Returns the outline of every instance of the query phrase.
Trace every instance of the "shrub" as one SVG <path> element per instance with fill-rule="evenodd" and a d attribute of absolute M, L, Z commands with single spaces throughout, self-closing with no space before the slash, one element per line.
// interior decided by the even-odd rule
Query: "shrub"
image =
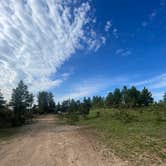
<path fill-rule="evenodd" d="M 133 121 L 136 121 L 137 120 L 137 116 L 126 110 L 115 110 L 112 114 L 112 116 L 114 119 L 122 121 L 124 123 L 129 123 Z"/>
<path fill-rule="evenodd" d="M 97 111 L 96 113 L 96 117 L 100 117 L 100 111 Z"/>
<path fill-rule="evenodd" d="M 0 113 L 0 128 L 9 127 L 11 126 L 14 118 L 14 115 L 12 111 L 8 110 L 1 110 Z"/>
<path fill-rule="evenodd" d="M 68 112 L 67 116 L 66 114 L 67 122 L 72 125 L 79 121 L 79 114 L 78 116 L 77 112 Z"/>
<path fill-rule="evenodd" d="M 166 110 L 162 109 L 164 110 L 157 110 L 155 111 L 156 119 L 157 122 L 161 122 L 166 121 Z"/>

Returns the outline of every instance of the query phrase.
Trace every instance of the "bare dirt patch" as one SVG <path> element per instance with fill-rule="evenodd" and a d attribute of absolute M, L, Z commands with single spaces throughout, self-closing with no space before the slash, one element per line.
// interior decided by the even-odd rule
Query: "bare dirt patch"
<path fill-rule="evenodd" d="M 3 166 L 111 166 L 116 165 L 114 166 L 129 165 L 118 158 L 112 155 L 111 158 L 104 157 L 102 153 L 103 149 L 95 148 L 94 143 L 93 143 L 80 133 L 79 127 L 75 126 L 64 125 L 60 125 L 56 124 L 55 116 L 51 115 L 47 115 L 49 116 L 44 116 L 37 119 L 37 123 L 32 124 L 28 127 L 23 127 L 22 132 L 16 137 L 11 139 L 0 143 L 0 165 Z M 27 130 L 26 133 L 24 130 Z"/>

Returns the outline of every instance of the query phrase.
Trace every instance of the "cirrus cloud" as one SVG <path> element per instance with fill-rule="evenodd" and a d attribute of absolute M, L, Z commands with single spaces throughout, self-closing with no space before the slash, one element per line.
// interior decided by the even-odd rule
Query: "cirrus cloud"
<path fill-rule="evenodd" d="M 60 85 L 65 79 L 52 80 L 51 78 L 52 74 L 56 73 L 60 66 L 78 50 L 86 46 L 87 47 L 96 51 L 103 43 L 104 36 L 92 35 L 91 34 L 96 32 L 92 29 L 91 30 L 89 25 L 93 19 L 90 15 L 91 5 L 87 2 L 79 3 L 75 1 L 71 0 L 66 1 L 62 0 L 21 0 L 17 1 L 7 0 L 1 0 L 0 7 L 0 70 L 0 87 L 6 98 L 9 98 L 12 89 L 16 86 L 17 82 L 21 79 L 25 81 L 33 92 L 48 89 L 52 87 Z"/>

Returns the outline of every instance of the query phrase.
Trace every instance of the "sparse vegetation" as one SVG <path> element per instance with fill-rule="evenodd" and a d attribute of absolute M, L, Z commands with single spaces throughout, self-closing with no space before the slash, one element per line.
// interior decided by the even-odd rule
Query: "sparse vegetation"
<path fill-rule="evenodd" d="M 82 101 L 73 99 L 64 101 L 60 103 L 55 104 L 52 93 L 43 91 L 38 93 L 38 105 L 33 105 L 33 95 L 28 91 L 28 87 L 21 80 L 17 88 L 13 90 L 12 97 L 10 103 L 7 105 L 1 93 L 0 96 L 0 127 L 9 127 L 12 125 L 16 126 L 24 124 L 27 121 L 32 119 L 34 114 L 38 113 L 40 114 L 53 113 L 58 114 L 59 120 L 74 125 L 84 125 L 88 126 L 83 130 L 106 144 L 110 149 L 112 151 L 121 158 L 125 160 L 129 160 L 134 163 L 136 161 L 137 165 L 156 162 L 156 164 L 160 164 L 166 161 L 166 111 L 165 94 L 163 100 L 157 103 L 153 102 L 152 94 L 145 88 L 141 91 L 137 90 L 135 86 L 128 89 L 125 85 L 122 90 L 116 88 L 114 92 L 110 92 L 105 98 L 100 96 L 95 96 L 92 98 L 84 98 Z M 18 130 L 14 130 L 10 129 L 1 129 L 0 139 L 12 136 Z"/>
<path fill-rule="evenodd" d="M 91 110 L 87 120 L 81 119 L 78 124 L 83 125 L 89 126 L 88 128 L 84 129 L 89 135 L 93 135 L 97 139 L 102 142 L 106 143 L 110 150 L 125 160 L 131 161 L 135 165 L 143 165 L 160 164 L 166 162 L 166 125 L 166 116 L 162 110 L 166 110 L 166 109 L 163 109 L 163 104 L 162 106 L 156 105 L 158 106 L 149 106 L 149 108 L 125 109 L 121 110 L 117 109 L 106 109 L 100 112 L 100 117 L 96 116 L 99 111 L 98 109 Z M 158 119 L 159 114 L 160 118 Z"/>

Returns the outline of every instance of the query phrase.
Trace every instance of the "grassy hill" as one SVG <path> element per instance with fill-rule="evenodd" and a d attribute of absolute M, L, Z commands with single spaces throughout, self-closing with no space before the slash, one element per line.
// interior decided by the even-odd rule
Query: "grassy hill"
<path fill-rule="evenodd" d="M 115 109 L 95 109 L 91 110 L 87 120 L 83 120 L 83 119 L 78 122 L 79 125 L 85 125 L 88 127 L 84 130 L 95 137 L 100 141 L 104 142 L 109 148 L 112 151 L 117 155 L 124 159 L 124 160 L 128 160 L 132 162 L 136 165 L 145 164 L 143 165 L 159 164 L 166 163 L 166 123 L 165 119 L 166 115 L 164 110 L 158 113 L 150 108 L 147 109 L 143 108 L 138 109 L 134 110 L 125 109 L 121 110 Z"/>

